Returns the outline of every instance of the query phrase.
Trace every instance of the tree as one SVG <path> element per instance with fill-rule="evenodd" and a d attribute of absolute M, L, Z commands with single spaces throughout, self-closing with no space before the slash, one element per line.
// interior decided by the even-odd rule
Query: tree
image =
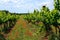
<path fill-rule="evenodd" d="M 60 0 L 54 0 L 54 5 L 55 9 L 59 10 L 60 12 Z"/>
<path fill-rule="evenodd" d="M 57 21 L 59 20 L 60 21 L 59 19 L 60 19 L 60 0 L 54 0 L 54 6 L 56 10 L 59 10 L 57 11 L 58 13 L 56 14 L 58 16 L 57 18 L 55 17 L 57 19 Z M 57 27 L 59 29 L 59 33 L 60 33 L 60 27 L 58 27 L 58 26 L 60 23 L 58 21 L 57 24 L 58 24 Z M 60 34 L 59 37 L 60 37 Z M 58 15 L 57 14 L 58 14 Z M 58 19 L 57 18 L 58 18 Z M 58 23 L 59 23 L 59 24 Z"/>

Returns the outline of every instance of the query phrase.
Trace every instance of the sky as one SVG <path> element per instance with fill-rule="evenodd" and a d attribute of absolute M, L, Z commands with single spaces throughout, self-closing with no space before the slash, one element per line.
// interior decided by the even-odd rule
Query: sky
<path fill-rule="evenodd" d="M 0 10 L 7 10 L 14 13 L 14 12 L 17 13 L 24 13 L 33 12 L 34 9 L 36 9 L 40 10 L 44 4 L 45 5 L 51 10 L 54 8 L 53 3 L 54 5 L 54 0 L 0 0 Z"/>

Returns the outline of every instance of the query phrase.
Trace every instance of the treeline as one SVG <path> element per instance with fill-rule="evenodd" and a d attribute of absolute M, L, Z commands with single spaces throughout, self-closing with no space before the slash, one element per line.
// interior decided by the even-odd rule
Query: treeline
<path fill-rule="evenodd" d="M 36 10 L 34 10 L 34 12 L 29 14 L 29 15 L 24 16 L 24 19 L 28 21 L 28 23 L 32 22 L 30 23 L 40 26 L 41 28 L 41 24 L 39 25 L 38 24 L 42 22 L 43 23 L 42 27 L 45 27 L 46 33 L 46 37 L 48 32 L 48 34 L 53 34 L 51 37 L 51 40 L 60 40 L 60 0 L 54 0 L 54 6 L 55 8 L 54 9 L 50 11 L 50 9 L 44 5 L 41 10 L 42 11 Z M 53 33 L 52 28 L 53 27 L 54 27 L 56 32 L 54 33 Z M 51 26 L 52 25 L 54 26 Z"/>

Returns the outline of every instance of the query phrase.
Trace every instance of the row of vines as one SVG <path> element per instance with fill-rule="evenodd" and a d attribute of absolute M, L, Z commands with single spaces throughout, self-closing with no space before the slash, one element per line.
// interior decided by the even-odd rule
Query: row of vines
<path fill-rule="evenodd" d="M 0 33 L 5 32 L 3 33 L 8 33 L 15 24 L 19 16 L 14 14 L 11 14 L 10 12 L 3 10 L 5 11 L 0 11 Z"/>
<path fill-rule="evenodd" d="M 35 12 L 28 14 L 30 15 L 26 15 L 25 14 L 24 19 L 28 21 L 28 23 L 31 23 L 41 27 L 41 25 L 42 24 L 38 25 L 41 21 L 44 25 L 42 25 L 44 28 L 45 26 L 46 34 L 47 37 L 47 33 L 52 36 L 50 37 L 51 39 L 49 40 L 60 40 L 60 0 L 54 0 L 54 6 L 55 8 L 54 9 L 50 11 L 49 8 L 44 5 L 40 11 L 36 10 L 33 11 Z M 55 34 L 54 32 L 53 30 L 52 32 L 52 27 L 56 28 L 55 29 Z M 43 28 L 42 27 L 42 29 L 43 29 Z M 39 30 L 39 32 L 40 32 L 40 31 Z"/>

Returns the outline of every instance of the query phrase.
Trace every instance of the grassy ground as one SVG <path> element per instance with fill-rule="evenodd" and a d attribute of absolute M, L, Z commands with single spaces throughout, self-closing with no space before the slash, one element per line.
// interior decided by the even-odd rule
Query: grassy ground
<path fill-rule="evenodd" d="M 44 37 L 45 34 L 43 30 L 40 34 L 39 31 L 39 27 L 36 26 L 30 23 L 28 25 L 27 21 L 24 20 L 22 15 L 21 17 L 20 15 L 20 19 L 17 21 L 15 27 L 14 25 L 14 29 L 13 27 L 10 33 L 9 32 L 6 38 L 6 40 L 45 40 Z M 46 38 L 46 40 L 47 40 L 47 39 Z"/>

